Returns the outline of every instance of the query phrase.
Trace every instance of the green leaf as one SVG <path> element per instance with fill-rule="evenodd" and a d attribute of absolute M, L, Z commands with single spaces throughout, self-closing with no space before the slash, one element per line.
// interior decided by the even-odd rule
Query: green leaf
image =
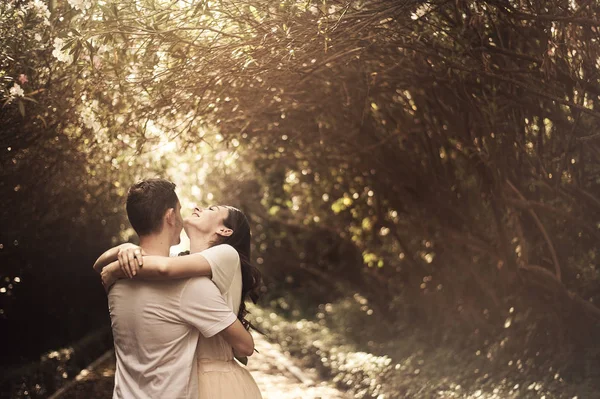
<path fill-rule="evenodd" d="M 73 55 L 73 61 L 74 63 L 77 62 L 80 53 L 81 47 L 82 46 L 77 46 L 72 53 Z"/>
<path fill-rule="evenodd" d="M 75 39 L 70 39 L 72 40 L 67 41 L 65 45 L 61 48 L 61 51 L 64 51 L 72 47 L 75 43 L 76 42 Z"/>
<path fill-rule="evenodd" d="M 45 128 L 47 128 L 47 126 L 48 126 L 46 121 L 44 117 L 40 115 L 36 115 L 35 119 L 40 119 L 42 122 Z"/>
<path fill-rule="evenodd" d="M 25 96 L 21 98 L 24 100 L 29 101 L 37 104 L 38 102 L 38 101 L 30 97 L 27 97 Z"/>
<path fill-rule="evenodd" d="M 74 44 L 73 48 L 69 51 L 69 54 L 74 54 L 74 53 L 79 51 L 81 47 L 81 45 L 79 41 L 77 41 L 75 46 Z"/>

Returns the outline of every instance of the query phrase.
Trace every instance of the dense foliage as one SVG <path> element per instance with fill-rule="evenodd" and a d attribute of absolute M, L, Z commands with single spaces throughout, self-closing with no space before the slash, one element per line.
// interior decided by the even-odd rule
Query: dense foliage
<path fill-rule="evenodd" d="M 504 300 L 525 283 L 567 298 L 564 287 L 579 293 L 573 300 L 592 299 L 596 285 L 594 260 L 598 235 L 597 162 L 598 90 L 597 83 L 598 37 L 595 5 L 573 2 L 334 2 L 222 2 L 122 2 L 96 5 L 84 2 L 71 24 L 67 47 L 87 53 L 90 75 L 97 74 L 114 91 L 92 92 L 102 105 L 111 100 L 115 108 L 106 123 L 123 118 L 137 119 L 144 128 L 126 132 L 140 147 L 149 141 L 146 135 L 162 129 L 188 145 L 206 139 L 206 128 L 219 129 L 219 138 L 237 150 L 238 165 L 253 165 L 262 203 L 274 220 L 326 230 L 349 241 L 362 252 L 365 265 L 372 267 L 368 286 L 395 312 L 424 297 L 436 297 L 468 313 L 483 306 L 497 314 L 509 315 Z M 596 308 L 583 305 L 594 316 Z"/>
<path fill-rule="evenodd" d="M 54 33 L 50 23 L 50 12 L 44 3 L 38 2 L 1 2 L 0 7 L 0 38 L 1 42 L 0 75 L 2 82 L 0 117 L 0 221 L 0 327 L 4 341 L 1 358 L 3 366 L 39 357 L 41 352 L 66 345 L 107 321 L 102 289 L 90 268 L 94 258 L 118 236 L 124 222 L 121 206 L 122 189 L 118 183 L 126 184 L 131 180 L 110 166 L 112 148 L 104 150 L 96 145 L 90 130 L 77 123 L 79 116 L 75 111 L 78 93 L 86 83 L 78 74 L 78 68 L 55 60 L 52 47 L 48 46 Z"/>

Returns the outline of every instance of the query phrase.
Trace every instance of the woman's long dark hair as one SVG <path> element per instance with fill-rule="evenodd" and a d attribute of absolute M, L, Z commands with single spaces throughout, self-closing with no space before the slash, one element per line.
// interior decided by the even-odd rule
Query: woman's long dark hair
<path fill-rule="evenodd" d="M 238 316 L 241 322 L 248 323 L 245 319 L 247 313 L 245 302 L 248 298 L 254 303 L 258 301 L 260 288 L 262 284 L 262 277 L 260 271 L 251 262 L 251 235 L 250 226 L 248 220 L 242 211 L 234 207 L 228 206 L 224 206 L 228 211 L 228 215 L 223 222 L 224 226 L 234 231 L 230 236 L 220 236 L 215 245 L 220 244 L 227 244 L 232 246 L 239 254 L 241 264 L 242 280 L 242 291 L 241 300 Z"/>

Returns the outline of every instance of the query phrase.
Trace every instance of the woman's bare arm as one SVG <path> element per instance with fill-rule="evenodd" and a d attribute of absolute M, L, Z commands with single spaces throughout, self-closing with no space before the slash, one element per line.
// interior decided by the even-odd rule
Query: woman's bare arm
<path fill-rule="evenodd" d="M 118 279 L 122 279 L 127 277 L 121 268 L 118 261 L 113 261 L 107 265 L 102 269 L 100 273 L 101 275 L 102 283 L 107 293 L 112 286 Z"/>
<path fill-rule="evenodd" d="M 174 257 L 150 256 L 143 256 L 143 264 L 137 271 L 136 277 L 144 279 L 174 279 L 196 277 L 212 277 L 212 272 L 211 267 L 206 258 L 199 253 L 184 256 Z"/>
<path fill-rule="evenodd" d="M 120 251 L 130 248 L 134 249 L 139 247 L 133 244 L 129 243 L 125 243 L 120 245 L 119 245 L 108 250 L 103 253 L 96 261 L 93 266 L 93 268 L 97 273 L 101 273 L 102 269 L 106 266 L 112 262 L 116 261 L 118 259 L 118 255 Z"/>
<path fill-rule="evenodd" d="M 193 254 L 185 256 L 175 257 L 153 256 L 140 256 L 140 248 L 134 245 L 133 247 L 122 249 L 118 252 L 118 261 L 121 271 L 118 275 L 113 276 L 112 274 L 115 270 L 114 266 L 104 278 L 108 280 L 114 280 L 127 277 L 130 278 L 136 277 L 153 280 L 162 279 L 175 279 L 193 277 L 207 277 L 212 278 L 212 270 L 210 265 L 206 258 L 200 254 Z M 114 252 L 106 256 L 114 256 Z"/>
<path fill-rule="evenodd" d="M 239 358 L 247 357 L 252 355 L 254 351 L 254 343 L 252 335 L 244 327 L 240 321 L 237 318 L 236 321 L 219 333 L 228 344 L 232 346 L 235 356 Z"/>

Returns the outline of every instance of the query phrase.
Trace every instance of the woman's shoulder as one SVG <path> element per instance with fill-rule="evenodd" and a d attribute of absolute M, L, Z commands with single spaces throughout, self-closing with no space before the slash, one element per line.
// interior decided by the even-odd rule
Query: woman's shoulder
<path fill-rule="evenodd" d="M 236 249 L 232 246 L 228 244 L 220 244 L 213 246 L 202 252 L 209 252 L 214 255 L 226 262 L 234 262 L 239 263 L 240 259 L 239 254 Z"/>
<path fill-rule="evenodd" d="M 232 250 L 237 252 L 237 251 L 232 245 L 225 243 L 221 243 L 223 244 L 218 244 L 212 247 L 213 248 L 226 248 L 228 250 Z"/>

